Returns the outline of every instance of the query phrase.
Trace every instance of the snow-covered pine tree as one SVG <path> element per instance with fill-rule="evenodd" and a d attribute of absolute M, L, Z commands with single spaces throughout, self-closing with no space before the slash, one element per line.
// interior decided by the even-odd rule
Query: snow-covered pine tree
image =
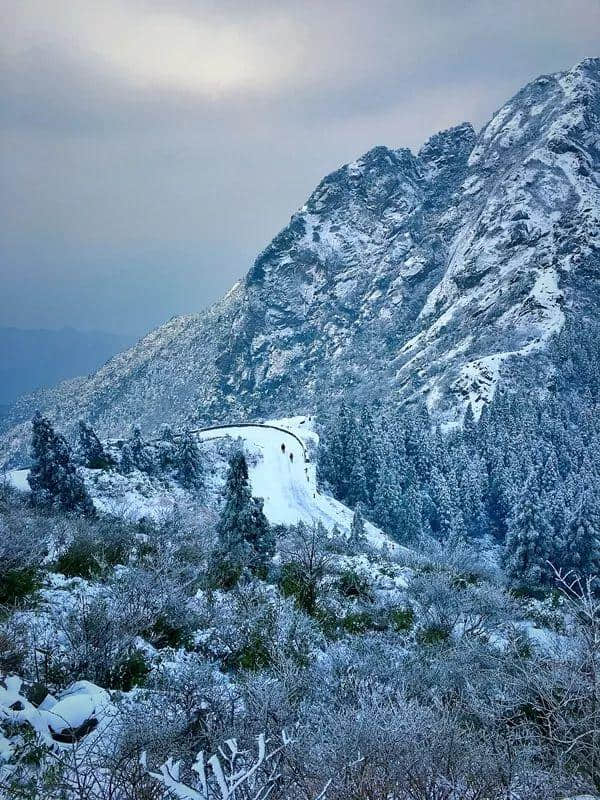
<path fill-rule="evenodd" d="M 528 585 L 536 585 L 542 583 L 551 572 L 547 562 L 553 555 L 554 533 L 539 485 L 539 476 L 532 472 L 509 519 L 504 554 L 504 562 L 507 573 L 514 582 L 523 582 Z"/>
<path fill-rule="evenodd" d="M 458 488 L 455 478 L 451 475 L 452 480 L 448 480 L 445 475 L 436 468 L 433 468 L 431 476 L 430 487 L 431 497 L 434 507 L 434 514 L 429 520 L 433 531 L 440 541 L 453 547 L 466 536 L 466 531 L 462 512 L 451 491 L 451 487 L 458 492 Z"/>
<path fill-rule="evenodd" d="M 230 460 L 224 489 L 225 501 L 217 527 L 219 545 L 217 555 L 224 565 L 233 570 L 241 570 L 246 565 L 254 571 L 264 568 L 273 551 L 274 545 L 270 528 L 263 511 L 263 500 L 252 498 L 247 463 L 244 453 L 240 451 L 233 454 Z"/>
<path fill-rule="evenodd" d="M 94 430 L 88 423 L 83 420 L 79 420 L 78 429 L 78 439 L 77 454 L 81 461 L 82 465 L 90 469 L 100 469 L 107 470 L 115 465 L 111 457 L 105 450 Z"/>
<path fill-rule="evenodd" d="M 401 510 L 398 521 L 398 527 L 401 532 L 398 538 L 399 541 L 407 544 L 417 542 L 423 533 L 423 506 L 422 497 L 419 491 L 413 484 L 409 484 L 402 494 Z"/>
<path fill-rule="evenodd" d="M 133 427 L 131 436 L 129 440 L 129 447 L 133 463 L 136 469 L 149 474 L 154 474 L 156 466 L 152 451 L 142 437 L 140 428 L 137 425 Z"/>
<path fill-rule="evenodd" d="M 263 498 L 252 498 L 243 532 L 244 538 L 251 548 L 251 558 L 249 566 L 254 573 L 264 577 L 270 560 L 275 552 L 275 541 L 273 533 L 263 510 L 264 502 Z"/>
<path fill-rule="evenodd" d="M 468 403 L 463 420 L 463 436 L 466 442 L 473 442 L 476 436 L 476 427 L 477 425 L 471 403 Z"/>
<path fill-rule="evenodd" d="M 182 434 L 177 444 L 174 456 L 174 464 L 176 472 L 176 477 L 180 484 L 188 489 L 197 491 L 203 487 L 203 470 L 201 453 L 195 437 L 188 428 Z"/>
<path fill-rule="evenodd" d="M 597 575 L 600 570 L 600 518 L 598 498 L 591 490 L 586 490 L 580 500 L 577 508 L 571 516 L 565 531 L 565 537 L 557 557 L 559 563 L 555 565 L 565 570 L 573 570 L 583 577 Z"/>
<path fill-rule="evenodd" d="M 55 432 L 50 421 L 37 412 L 33 420 L 32 449 L 33 464 L 28 476 L 32 500 L 37 505 L 55 505 L 67 511 L 81 513 L 92 517 L 96 513 L 82 478 L 78 475 L 67 443 L 63 436 Z"/>
<path fill-rule="evenodd" d="M 57 470 L 55 462 L 54 440 L 55 436 L 54 430 L 49 420 L 37 411 L 32 421 L 31 455 L 33 463 L 28 476 L 28 480 L 31 490 L 32 501 L 37 505 L 52 505 L 57 494 Z"/>
<path fill-rule="evenodd" d="M 348 542 L 353 547 L 357 547 L 364 542 L 366 536 L 364 520 L 361 510 L 360 503 L 355 508 L 351 524 Z"/>
<path fill-rule="evenodd" d="M 121 445 L 119 449 L 118 464 L 118 470 L 121 474 L 126 475 L 130 474 L 136 467 L 134 460 L 130 442 L 129 440 L 125 440 Z"/>
<path fill-rule="evenodd" d="M 174 469 L 176 462 L 177 447 L 171 426 L 167 424 L 163 424 L 160 429 L 159 438 L 155 445 L 158 463 L 161 473 L 168 473 Z"/>
<path fill-rule="evenodd" d="M 353 459 L 350 465 L 348 480 L 348 487 L 346 499 L 351 506 L 360 503 L 365 503 L 368 499 L 367 481 L 362 457 L 362 453 L 358 447 L 355 447 L 354 452 Z"/>
<path fill-rule="evenodd" d="M 380 476 L 380 480 L 375 492 L 374 503 L 374 521 L 389 535 L 398 540 L 401 535 L 402 505 L 402 494 L 399 481 L 391 469 L 384 468 Z"/>

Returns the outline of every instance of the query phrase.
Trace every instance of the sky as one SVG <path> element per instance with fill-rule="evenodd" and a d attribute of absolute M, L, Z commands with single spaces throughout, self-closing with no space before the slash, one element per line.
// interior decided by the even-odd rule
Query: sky
<path fill-rule="evenodd" d="M 600 0 L 178 0 L 1 0 L 0 87 L 0 326 L 98 329 L 137 336 L 177 314 L 198 312 L 230 288 L 325 175 L 378 144 L 416 149 L 433 133 L 466 120 L 478 128 L 520 87 L 538 75 L 567 68 L 585 57 L 600 55 Z"/>

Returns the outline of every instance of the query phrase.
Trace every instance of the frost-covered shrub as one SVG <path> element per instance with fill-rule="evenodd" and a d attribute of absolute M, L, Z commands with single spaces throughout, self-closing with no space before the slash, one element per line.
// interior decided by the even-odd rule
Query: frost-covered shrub
<path fill-rule="evenodd" d="M 15 569 L 3 571 L 0 577 L 0 605 L 13 605 L 23 600 L 34 593 L 40 587 L 39 578 L 39 570 L 33 567 L 21 569 Z"/>
<path fill-rule="evenodd" d="M 321 636 L 315 624 L 294 606 L 293 602 L 283 599 L 270 587 L 255 582 L 238 586 L 232 592 L 203 597 L 200 611 L 203 630 L 200 639 L 200 646 L 207 656 L 219 660 L 226 669 L 256 670 L 270 666 L 277 658 L 289 658 L 303 664 L 321 641 Z"/>
<path fill-rule="evenodd" d="M 314 615 L 317 610 L 318 600 L 326 577 L 330 571 L 333 560 L 326 531 L 319 525 L 308 527 L 302 523 L 291 528 L 285 537 L 281 539 L 279 544 L 283 562 L 280 575 L 280 586 L 285 596 L 294 596 L 299 607 L 308 614 Z"/>
<path fill-rule="evenodd" d="M 360 634 L 370 630 L 385 630 L 386 626 L 386 620 L 375 612 L 369 611 L 355 611 L 346 613 L 341 620 L 341 625 L 344 630 L 351 634 Z"/>
<path fill-rule="evenodd" d="M 418 631 L 417 639 L 420 644 L 427 645 L 436 645 L 445 642 L 449 639 L 451 631 L 446 627 L 439 623 L 431 623 Z"/>
<path fill-rule="evenodd" d="M 20 673 L 27 655 L 28 647 L 28 641 L 26 623 L 17 621 L 14 617 L 9 617 L 1 622 L 0 627 L 0 674 L 5 674 Z"/>
<path fill-rule="evenodd" d="M 279 585 L 284 597 L 293 597 L 299 608 L 308 614 L 314 614 L 316 607 L 318 583 L 308 575 L 300 562 L 287 562 L 282 565 L 280 570 Z"/>
<path fill-rule="evenodd" d="M 74 522 L 72 538 L 59 554 L 54 566 L 57 571 L 69 577 L 94 578 L 118 564 L 127 564 L 135 547 L 135 530 L 133 526 L 115 518 L 105 517 L 98 520 L 79 520 Z"/>
<path fill-rule="evenodd" d="M 408 608 L 394 608 L 389 613 L 389 618 L 392 628 L 396 631 L 408 631 L 414 626 L 414 613 L 412 609 Z"/>
<path fill-rule="evenodd" d="M 102 550 L 96 541 L 86 536 L 77 536 L 58 557 L 55 563 L 55 570 L 69 577 L 79 577 L 90 579 L 100 574 L 102 567 Z"/>
<path fill-rule="evenodd" d="M 45 514 L 34 509 L 28 509 L 23 500 L 6 486 L 0 484 L 0 605 L 12 605 L 23 600 L 32 594 L 38 586 L 38 580 L 43 568 L 43 562 L 48 550 L 48 521 Z"/>
<path fill-rule="evenodd" d="M 134 650 L 114 666 L 110 679 L 110 684 L 111 688 L 127 691 L 136 686 L 143 686 L 149 673 L 150 669 L 147 659 L 142 652 L 138 650 Z"/>
<path fill-rule="evenodd" d="M 362 575 L 351 569 L 348 569 L 343 571 L 338 580 L 338 591 L 345 597 L 350 598 L 354 598 L 367 601 L 372 600 L 372 594 L 370 582 L 366 576 Z"/>
<path fill-rule="evenodd" d="M 456 583 L 456 576 L 450 572 L 435 572 L 427 575 L 417 575 L 411 580 L 407 591 L 415 608 L 422 630 L 432 629 L 431 636 L 441 636 L 441 632 L 458 635 L 489 635 L 504 628 L 514 615 L 513 605 L 507 593 L 489 583 L 473 584 L 460 581 Z"/>
<path fill-rule="evenodd" d="M 76 679 L 86 679 L 109 688 L 119 683 L 118 670 L 134 651 L 134 642 L 141 625 L 140 620 L 104 594 L 94 595 L 79 593 L 74 599 L 73 605 L 61 613 L 56 613 L 53 620 L 62 643 L 61 660 L 64 672 Z"/>

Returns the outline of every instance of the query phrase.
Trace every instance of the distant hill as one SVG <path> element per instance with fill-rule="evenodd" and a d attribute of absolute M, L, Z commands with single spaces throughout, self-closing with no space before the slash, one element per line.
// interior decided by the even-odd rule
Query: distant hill
<path fill-rule="evenodd" d="M 8 328 L 0 328 L 0 416 L 2 416 L 2 406 L 9 406 L 19 395 L 42 387 L 51 386 L 63 380 L 94 372 L 115 354 L 129 347 L 135 341 L 134 337 L 98 331 L 85 332 L 69 328 L 57 330 Z"/>

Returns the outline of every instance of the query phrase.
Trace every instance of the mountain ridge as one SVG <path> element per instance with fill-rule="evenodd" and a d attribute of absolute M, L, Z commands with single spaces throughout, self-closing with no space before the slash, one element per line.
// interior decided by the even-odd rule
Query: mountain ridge
<path fill-rule="evenodd" d="M 74 418 L 84 416 L 107 436 L 138 422 L 148 432 L 163 422 L 222 422 L 309 411 L 346 399 L 392 403 L 424 401 L 438 422 L 456 425 L 469 404 L 476 416 L 490 402 L 500 381 L 510 384 L 514 363 L 533 358 L 541 385 L 547 368 L 543 355 L 548 341 L 561 330 L 567 313 L 575 318 L 596 313 L 600 248 L 600 58 L 584 60 L 568 71 L 541 76 L 528 84 L 498 110 L 477 135 L 467 122 L 433 135 L 415 155 L 409 149 L 378 146 L 325 177 L 288 224 L 257 257 L 246 276 L 206 312 L 172 319 L 81 383 L 63 386 L 22 399 L 5 420 L 2 449 L 4 462 L 23 452 L 28 416 L 40 406 L 67 429 Z"/>

